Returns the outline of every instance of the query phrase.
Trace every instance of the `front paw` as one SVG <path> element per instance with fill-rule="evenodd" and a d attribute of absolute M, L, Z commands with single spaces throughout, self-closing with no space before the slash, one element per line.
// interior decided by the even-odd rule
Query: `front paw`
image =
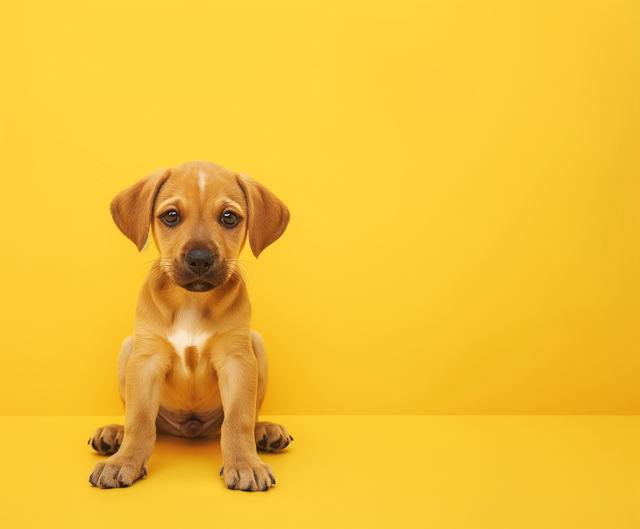
<path fill-rule="evenodd" d="M 274 474 L 270 465 L 263 463 L 257 455 L 244 459 L 239 459 L 226 463 L 223 461 L 220 472 L 221 477 L 224 475 L 225 483 L 228 488 L 233 490 L 254 491 L 265 491 L 276 483 Z"/>
<path fill-rule="evenodd" d="M 139 461 L 131 457 L 127 457 L 120 454 L 116 454 L 108 459 L 100 462 L 95 465 L 89 481 L 92 485 L 101 488 L 116 488 L 127 487 L 137 480 L 147 475 L 147 464 L 143 461 Z"/>

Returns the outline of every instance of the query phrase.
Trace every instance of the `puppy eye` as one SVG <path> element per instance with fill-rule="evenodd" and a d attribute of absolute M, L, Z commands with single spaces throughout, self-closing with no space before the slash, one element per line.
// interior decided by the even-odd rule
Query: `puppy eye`
<path fill-rule="evenodd" d="M 239 218 L 238 216 L 231 212 L 226 212 L 222 214 L 221 220 L 224 225 L 228 227 L 232 227 L 236 225 L 238 222 Z"/>
<path fill-rule="evenodd" d="M 171 210 L 162 215 L 162 217 L 161 217 L 165 224 L 170 225 L 175 224 L 177 223 L 179 219 L 179 215 L 177 211 L 173 210 Z"/>

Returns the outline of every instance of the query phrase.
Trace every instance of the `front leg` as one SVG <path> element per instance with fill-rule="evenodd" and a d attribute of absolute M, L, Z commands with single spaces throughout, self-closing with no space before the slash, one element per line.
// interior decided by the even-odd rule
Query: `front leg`
<path fill-rule="evenodd" d="M 108 459 L 96 464 L 89 480 L 92 485 L 102 488 L 128 487 L 135 481 L 147 475 L 147 463 L 154 447 L 156 436 L 156 428 L 155 423 L 159 407 L 160 396 L 167 367 L 160 352 L 162 345 L 142 341 L 136 338 L 136 345 L 127 366 L 125 389 L 125 400 L 126 404 L 124 434 L 121 446 L 117 453 Z"/>
<path fill-rule="evenodd" d="M 241 340 L 232 351 L 221 351 L 214 356 L 214 366 L 217 372 L 224 413 L 224 420 L 221 430 L 221 446 L 223 461 L 220 474 L 224 476 L 226 485 L 229 489 L 250 491 L 267 490 L 276 482 L 271 466 L 262 462 L 257 455 L 254 434 L 258 377 L 258 364 L 251 347 L 248 331 L 246 340 Z"/>

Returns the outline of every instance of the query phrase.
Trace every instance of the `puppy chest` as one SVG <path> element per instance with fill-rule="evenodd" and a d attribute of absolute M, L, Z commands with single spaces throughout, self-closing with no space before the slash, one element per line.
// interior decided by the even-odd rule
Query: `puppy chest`
<path fill-rule="evenodd" d="M 205 329 L 205 323 L 196 309 L 186 309 L 178 312 L 170 331 L 167 336 L 167 339 L 172 346 L 180 359 L 182 366 L 191 372 L 195 372 L 199 364 L 204 360 L 203 353 L 207 342 L 212 334 Z"/>

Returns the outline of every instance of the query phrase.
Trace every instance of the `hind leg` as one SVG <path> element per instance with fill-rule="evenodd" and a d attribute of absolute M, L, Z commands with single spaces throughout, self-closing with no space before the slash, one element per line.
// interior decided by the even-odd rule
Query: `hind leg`
<path fill-rule="evenodd" d="M 102 455 L 110 455 L 116 453 L 122 443 L 124 432 L 124 425 L 110 424 L 96 429 L 93 435 L 89 440 L 89 444 L 98 452 Z M 126 370 L 127 364 L 133 350 L 134 340 L 133 334 L 124 340 L 118 359 L 118 366 L 117 370 L 120 395 L 124 403 L 125 388 Z"/>
<path fill-rule="evenodd" d="M 259 421 L 259 411 L 266 393 L 268 373 L 268 364 L 265 346 L 261 336 L 255 331 L 251 331 L 252 345 L 253 350 L 258 362 L 258 376 L 259 374 L 255 426 L 255 438 L 257 449 L 268 452 L 277 452 L 282 450 L 288 446 L 293 439 L 288 433 L 285 427 L 275 423 L 264 421 Z"/>

